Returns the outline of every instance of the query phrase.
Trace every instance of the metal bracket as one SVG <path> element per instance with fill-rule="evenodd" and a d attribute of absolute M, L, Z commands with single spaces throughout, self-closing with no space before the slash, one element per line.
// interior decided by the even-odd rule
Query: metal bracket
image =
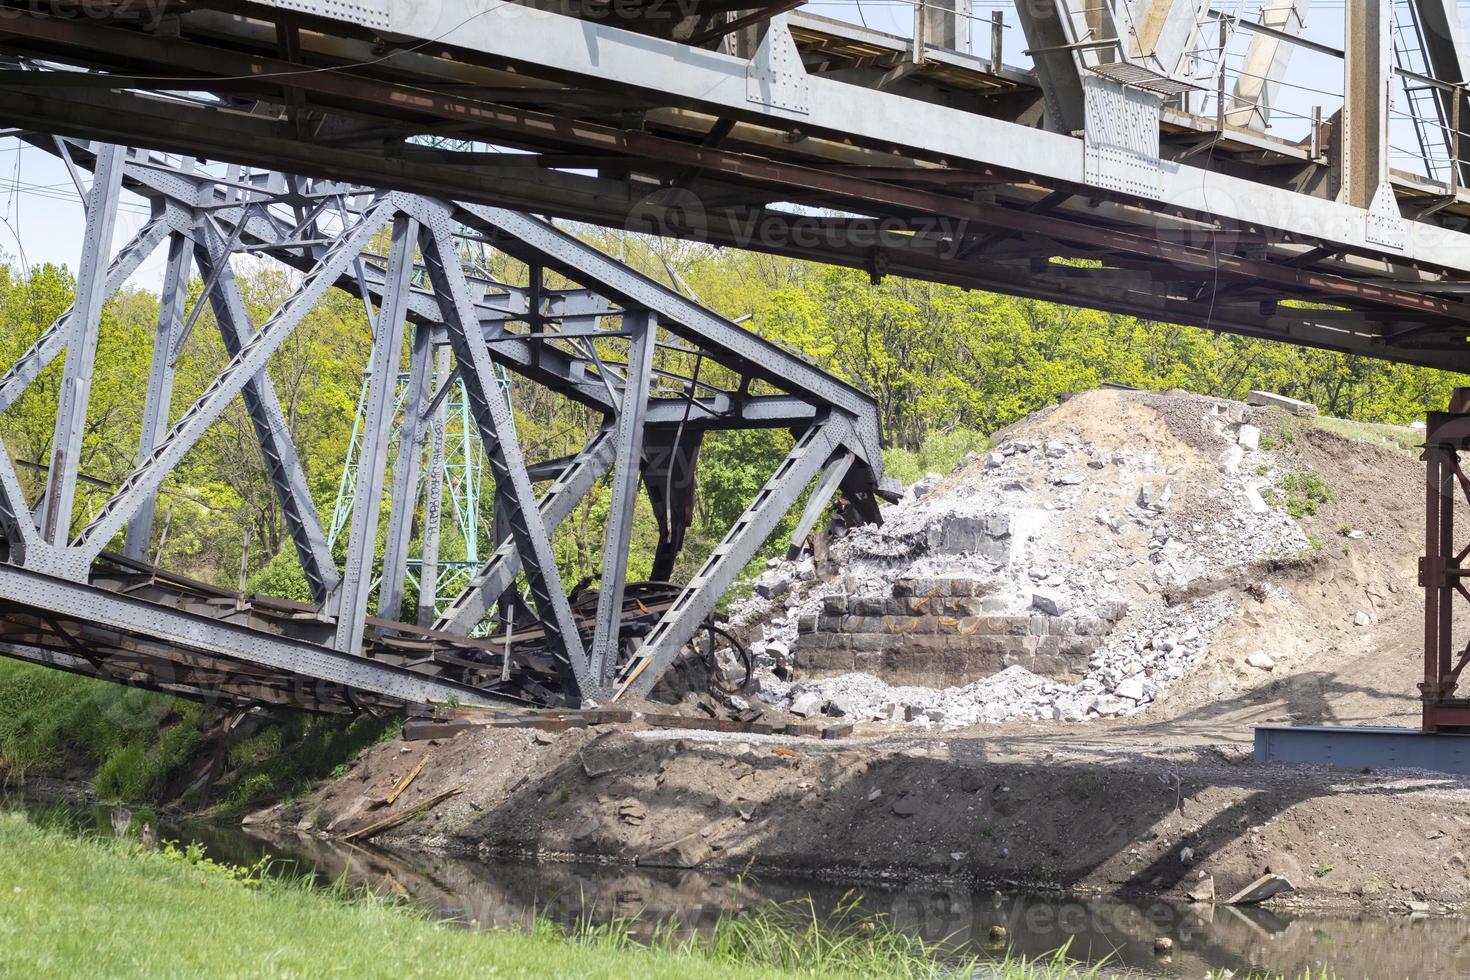
<path fill-rule="evenodd" d="M 806 115 L 810 108 L 809 84 L 801 58 L 784 15 L 772 19 L 764 37 L 746 69 L 747 100 L 753 103 Z"/>
<path fill-rule="evenodd" d="M 1379 184 L 1366 215 L 1366 237 L 1368 242 L 1385 247 L 1401 250 L 1407 246 L 1407 229 L 1390 183 L 1385 180 Z"/>
<path fill-rule="evenodd" d="M 1086 76 L 1082 78 L 1085 100 L 1084 179 L 1088 184 L 1137 196 L 1156 199 L 1161 196 L 1159 126 L 1161 96 L 1129 87 L 1102 77 Z"/>

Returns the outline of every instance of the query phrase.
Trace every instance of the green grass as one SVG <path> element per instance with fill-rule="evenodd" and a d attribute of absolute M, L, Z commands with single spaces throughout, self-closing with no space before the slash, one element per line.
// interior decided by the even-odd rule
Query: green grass
<path fill-rule="evenodd" d="M 528 933 L 473 931 L 435 921 L 409 906 L 266 874 L 262 866 L 245 869 L 211 863 L 196 846 L 145 852 L 135 845 L 37 825 L 18 813 L 0 813 L 0 976 L 212 977 L 277 976 L 425 977 L 506 975 L 575 977 L 730 978 L 778 976 L 964 976 L 970 964 L 937 960 L 931 948 L 849 903 L 833 918 L 818 917 L 809 902 L 769 905 L 721 921 L 700 939 L 675 940 L 673 926 L 657 930 L 649 947 L 634 939 L 631 919 L 563 930 L 542 922 Z M 1077 967 L 1059 955 L 1039 960 L 1009 959 L 992 974 L 1004 980 L 1082 980 L 1097 976 L 1097 970 Z"/>
<path fill-rule="evenodd" d="M 135 801 L 156 797 L 196 744 L 199 713 L 197 706 L 152 693 L 105 683 L 13 660 L 0 660 L 0 778 L 19 783 L 29 776 L 54 774 L 77 760 L 97 767 L 98 792 L 105 797 Z"/>
<path fill-rule="evenodd" d="M 1303 471 L 1287 473 L 1282 479 L 1279 490 L 1268 491 L 1267 500 L 1274 505 L 1281 505 L 1294 520 L 1316 514 L 1322 504 L 1331 500 L 1333 496 L 1330 488 L 1317 474 Z"/>
<path fill-rule="evenodd" d="M 93 773 L 99 799 L 136 804 L 163 803 L 207 746 L 204 735 L 222 714 L 187 701 L 7 659 L 0 659 L 0 783 L 19 784 L 27 779 L 78 770 Z M 353 719 L 292 714 L 268 721 L 247 735 L 229 737 L 226 770 L 210 803 L 238 813 L 265 800 L 289 797 L 329 774 L 370 745 L 397 732 L 399 719 L 364 716 Z M 201 801 L 184 797 L 180 802 L 191 807 Z"/>
<path fill-rule="evenodd" d="M 1424 442 L 1424 432 L 1410 427 L 1379 423 L 1363 422 L 1320 415 L 1311 421 L 1321 428 L 1354 440 L 1375 443 L 1406 454 L 1415 455 Z"/>

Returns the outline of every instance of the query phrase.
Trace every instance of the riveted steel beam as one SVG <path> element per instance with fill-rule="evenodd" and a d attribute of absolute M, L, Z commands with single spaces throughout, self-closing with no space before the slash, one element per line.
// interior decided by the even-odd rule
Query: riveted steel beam
<path fill-rule="evenodd" d="M 73 545 L 87 562 L 98 555 L 181 460 L 285 340 L 396 211 L 395 195 L 390 195 L 370 209 L 325 251 L 318 263 L 270 319 L 251 338 L 157 446 L 147 460 L 131 473 L 88 525 L 81 530 Z"/>
<path fill-rule="evenodd" d="M 620 675 L 615 697 L 621 696 L 631 688 L 647 692 L 679 654 L 739 574 L 840 445 L 856 443 L 850 422 L 844 416 L 834 415 L 807 430 L 672 605 L 645 638 Z"/>
<path fill-rule="evenodd" d="M 521 569 L 520 554 L 513 539 L 507 538 L 499 542 L 495 552 L 435 624 L 437 630 L 466 633 L 479 624 L 489 612 L 491 604 L 513 584 Z M 584 449 L 564 469 L 543 495 L 538 505 L 544 526 L 554 532 L 612 465 L 614 454 L 613 429 L 605 428 L 598 432 Z"/>
<path fill-rule="evenodd" d="M 340 580 L 303 467 L 299 459 L 280 400 L 268 371 L 263 368 L 247 381 L 241 393 L 265 462 L 266 473 L 281 505 L 282 514 L 315 602 L 324 603 Z M 197 228 L 196 262 L 205 281 L 213 284 L 208 296 L 227 353 L 233 358 L 251 339 L 249 315 L 229 261 L 229 247 L 207 220 Z"/>
<path fill-rule="evenodd" d="M 599 687 L 605 687 L 611 679 L 620 645 L 620 630 L 628 556 L 639 479 L 645 426 L 644 417 L 652 375 L 657 322 L 652 314 L 641 311 L 625 315 L 623 325 L 633 332 L 616 424 L 615 465 L 611 502 L 605 530 L 595 630 L 591 654 L 591 672 Z"/>
<path fill-rule="evenodd" d="M 365 401 L 366 409 L 358 460 L 357 483 L 343 576 L 336 600 L 337 626 L 333 645 L 347 653 L 358 654 L 362 646 L 362 632 L 371 589 L 388 445 L 392 427 L 399 364 L 403 341 L 408 300 L 414 268 L 413 253 L 419 237 L 420 225 L 412 215 L 402 211 L 394 218 L 389 259 L 386 273 L 387 287 L 374 324 L 370 374 Z M 397 609 L 379 609 L 389 618 L 397 618 Z"/>

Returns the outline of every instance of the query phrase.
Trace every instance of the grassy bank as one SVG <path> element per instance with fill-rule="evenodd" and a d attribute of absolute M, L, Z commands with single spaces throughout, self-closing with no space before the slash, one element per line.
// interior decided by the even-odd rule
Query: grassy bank
<path fill-rule="evenodd" d="M 398 721 L 364 716 L 354 719 L 288 714 L 269 720 L 250 718 L 225 734 L 221 727 L 226 714 L 187 701 L 7 659 L 0 659 L 0 783 L 17 784 L 38 776 L 76 775 L 92 781 L 100 800 L 133 804 L 176 802 L 191 810 L 207 804 L 231 813 L 299 792 L 378 740 L 396 733 Z M 224 755 L 216 779 L 205 786 L 198 778 L 218 752 Z"/>
<path fill-rule="evenodd" d="M 858 919 L 835 927 L 793 921 L 779 908 L 721 922 L 712 936 L 693 944 L 664 940 L 661 949 L 634 946 L 620 927 L 586 928 L 571 937 L 548 925 L 529 934 L 470 931 L 430 920 L 408 908 L 209 862 L 188 849 L 140 850 L 137 846 L 44 828 L 15 813 L 0 813 L 0 976 L 376 976 L 511 975 L 577 977 L 733 978 L 775 976 L 932 976 L 945 969 L 922 945 L 887 929 L 880 921 Z M 1090 975 L 1063 965 L 1012 962 L 993 974 L 1006 980 L 1073 980 Z"/>

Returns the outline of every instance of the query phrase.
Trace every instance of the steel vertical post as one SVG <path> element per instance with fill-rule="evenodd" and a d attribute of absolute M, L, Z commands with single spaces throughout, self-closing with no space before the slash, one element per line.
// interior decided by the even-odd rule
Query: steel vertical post
<path fill-rule="evenodd" d="M 393 221 L 385 291 L 376 318 L 371 356 L 373 365 L 366 398 L 366 413 L 360 450 L 355 498 L 350 525 L 348 549 L 337 601 L 337 624 L 333 646 L 346 653 L 360 654 L 372 578 L 386 462 L 386 449 L 390 438 L 396 392 L 397 370 L 403 340 L 408 299 L 414 271 L 414 250 L 418 236 L 419 222 L 408 214 L 398 214 Z"/>
<path fill-rule="evenodd" d="M 81 258 L 78 266 L 76 292 L 53 436 L 51 460 L 41 518 L 42 537 L 52 545 L 61 546 L 67 542 L 77 483 L 103 305 L 105 300 L 107 259 L 112 241 L 121 186 L 125 147 L 104 143 L 98 147 L 93 180 L 86 199 L 87 217 Z"/>
<path fill-rule="evenodd" d="M 399 429 L 398 444 L 378 599 L 379 616 L 399 620 L 414 515 L 416 511 L 421 454 L 432 392 L 433 327 L 427 324 L 420 324 L 415 327 L 407 387 L 403 404 L 403 418 Z"/>
<path fill-rule="evenodd" d="M 612 497 L 605 530 L 601 577 L 591 657 L 592 673 L 600 688 L 609 684 L 616 663 L 619 644 L 620 621 L 626 580 L 628 552 L 636 503 L 644 436 L 644 418 L 651 385 L 657 329 L 657 320 L 647 310 L 624 314 L 624 326 L 631 334 L 628 364 L 618 412 Z"/>
<path fill-rule="evenodd" d="M 432 414 L 429 461 L 425 482 L 425 514 L 422 537 L 420 576 L 416 623 L 425 627 L 432 625 L 437 615 L 438 581 L 438 568 L 442 529 L 442 512 L 445 457 L 447 398 L 442 397 L 448 385 L 459 382 L 452 380 L 449 347 L 437 348 L 435 356 L 436 397 Z"/>
<path fill-rule="evenodd" d="M 421 242 L 430 280 L 439 296 L 443 318 L 456 355 L 470 408 L 474 415 L 498 491 L 506 492 L 513 508 L 510 517 L 515 540 L 550 650 L 566 668 L 570 696 L 586 700 L 595 696 L 596 689 L 562 582 L 545 524 L 542 519 L 514 428 L 509 406 L 505 403 L 467 284 L 453 246 L 449 211 L 432 211 L 431 203 L 424 206 L 432 226 Z"/>
<path fill-rule="evenodd" d="M 179 232 L 170 236 L 167 262 L 159 303 L 148 386 L 140 432 L 137 461 L 140 466 L 167 433 L 172 396 L 175 361 L 173 350 L 176 334 L 182 325 L 191 261 L 189 240 Z M 140 561 L 145 559 L 158 496 L 155 490 L 144 498 L 138 510 L 129 521 L 125 535 L 123 552 L 129 558 Z"/>

